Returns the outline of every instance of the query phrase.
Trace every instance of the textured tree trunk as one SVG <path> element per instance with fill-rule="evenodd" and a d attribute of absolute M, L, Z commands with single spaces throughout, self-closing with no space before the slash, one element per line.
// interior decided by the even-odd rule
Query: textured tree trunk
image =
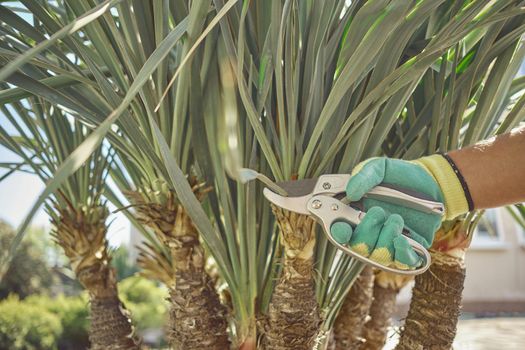
<path fill-rule="evenodd" d="M 110 266 L 111 258 L 108 253 L 106 235 L 107 228 L 105 224 L 108 212 L 104 206 L 84 207 L 78 209 L 70 208 L 61 208 L 57 211 L 61 214 L 51 220 L 55 227 L 53 234 L 56 240 L 63 248 L 79 281 L 89 293 L 90 299 L 90 320 L 89 339 L 91 343 L 91 349 L 98 350 L 107 349 L 111 350 L 130 349 L 139 349 L 142 343 L 135 333 L 130 318 L 130 314 L 119 299 L 115 274 L 114 270 Z"/>
<path fill-rule="evenodd" d="M 294 213 L 272 206 L 280 231 L 281 239 L 284 249 L 284 259 L 282 272 L 276 285 L 269 307 L 268 313 L 260 331 L 263 337 L 263 345 L 265 349 L 272 350 L 292 349 L 297 350 L 311 350 L 319 330 L 320 322 L 319 310 L 315 294 L 313 272 L 313 260 L 315 240 L 315 223 L 310 217 Z"/>
<path fill-rule="evenodd" d="M 130 318 L 130 314 L 120 300 L 119 300 L 114 270 L 106 265 L 94 266 L 91 271 L 82 271 L 79 277 L 80 282 L 88 289 L 90 297 L 90 323 L 89 338 L 91 345 L 91 349 L 96 350 L 108 349 L 112 350 L 129 349 L 140 349 L 140 341 L 136 336 Z"/>
<path fill-rule="evenodd" d="M 229 349 L 230 344 L 227 331 L 226 308 L 221 304 L 212 280 L 205 270 L 205 261 L 204 252 L 200 244 L 197 231 L 183 208 L 179 206 L 169 245 L 171 249 L 175 271 L 175 284 L 170 287 L 170 299 L 171 303 L 170 318 L 171 325 L 169 337 L 172 346 L 176 349 L 213 349 L 220 350 Z"/>
<path fill-rule="evenodd" d="M 346 298 L 335 322 L 334 329 L 334 348 L 338 350 L 355 349 L 359 347 L 363 340 L 362 335 L 363 329 L 372 301 L 373 282 L 374 280 L 373 269 L 367 265 L 363 270 L 358 278 L 352 286 Z"/>
<path fill-rule="evenodd" d="M 159 181 L 154 188 L 144 188 L 139 192 L 131 192 L 127 194 L 136 207 L 139 222 L 152 229 L 161 242 L 169 248 L 171 265 L 161 264 L 161 256 L 157 258 L 159 269 L 150 271 L 149 276 L 156 276 L 167 284 L 170 294 L 170 322 L 168 332 L 169 342 L 173 348 L 183 350 L 201 349 L 220 350 L 229 349 L 230 345 L 227 329 L 226 309 L 221 303 L 213 282 L 211 278 L 205 270 L 205 253 L 200 243 L 198 233 L 190 218 L 183 207 L 177 202 L 174 192 L 169 190 L 165 184 Z M 206 191 L 201 184 L 192 186 L 197 198 L 202 199 Z M 149 257 L 143 256 L 144 262 L 151 266 L 155 265 L 155 252 L 150 249 L 151 253 Z"/>
<path fill-rule="evenodd" d="M 409 312 L 406 319 L 397 350 L 446 350 L 451 349 L 455 337 L 458 318 L 460 314 L 461 299 L 465 275 L 464 258 L 454 257 L 443 253 L 432 251 L 432 265 L 426 273 L 416 276 L 412 299 Z"/>
<path fill-rule="evenodd" d="M 397 295 L 402 287 L 406 285 L 412 278 L 401 275 L 397 275 L 380 271 L 375 276 L 373 291 L 373 300 L 369 314 L 369 319 L 366 323 L 363 330 L 363 335 L 365 342 L 358 348 L 361 350 L 381 350 L 386 342 L 388 328 L 391 326 L 391 317 L 395 310 Z"/>

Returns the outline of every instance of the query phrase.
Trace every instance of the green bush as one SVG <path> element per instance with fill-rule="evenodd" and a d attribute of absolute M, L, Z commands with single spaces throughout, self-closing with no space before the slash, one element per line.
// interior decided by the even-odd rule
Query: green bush
<path fill-rule="evenodd" d="M 46 234 L 42 229 L 31 229 L 30 233 L 26 239 L 22 241 L 15 254 L 6 275 L 2 279 L 0 283 L 0 300 L 5 298 L 10 294 L 16 294 L 22 299 L 30 294 L 41 293 L 48 291 L 53 282 L 53 276 L 47 263 L 45 256 L 45 250 L 41 242 Z M 9 247 L 15 235 L 14 230 L 6 223 L 0 220 L 0 248 Z"/>
<path fill-rule="evenodd" d="M 20 301 L 18 297 L 13 295 L 0 302 L 0 349 L 24 350 L 43 349 L 57 349 L 58 340 L 62 332 L 62 326 L 59 318 L 48 311 L 44 308 L 37 305 L 32 305 L 24 301 Z"/>
<path fill-rule="evenodd" d="M 52 298 L 46 295 L 33 295 L 21 300 L 15 295 L 10 295 L 7 299 L 0 301 L 0 349 L 36 349 L 86 349 L 89 345 L 88 339 L 89 319 L 89 302 L 86 292 L 80 295 L 71 297 L 62 295 Z M 119 284 L 120 298 L 132 313 L 138 332 L 153 328 L 163 328 L 167 317 L 167 290 L 151 281 L 141 277 L 135 276 L 124 279 Z"/>
<path fill-rule="evenodd" d="M 63 331 L 58 340 L 58 345 L 59 349 L 85 349 L 89 347 L 88 335 L 89 321 L 88 296 L 84 293 L 79 296 L 72 297 L 68 297 L 61 295 L 52 299 L 43 295 L 37 295 L 28 297 L 25 301 L 29 304 L 42 308 L 51 313 L 57 316 L 60 320 Z"/>
<path fill-rule="evenodd" d="M 119 292 L 121 300 L 130 311 L 135 322 L 136 327 L 140 330 L 144 330 L 150 328 L 163 328 L 167 315 L 167 303 L 166 299 L 168 294 L 166 289 L 157 285 L 153 282 L 142 277 L 137 276 L 133 276 L 122 280 L 119 284 Z"/>
<path fill-rule="evenodd" d="M 129 260 L 129 251 L 127 247 L 122 245 L 116 249 L 112 252 L 112 256 L 111 265 L 115 268 L 117 275 L 117 280 L 120 281 L 124 279 L 134 275 L 138 272 L 138 268 L 136 264 Z"/>

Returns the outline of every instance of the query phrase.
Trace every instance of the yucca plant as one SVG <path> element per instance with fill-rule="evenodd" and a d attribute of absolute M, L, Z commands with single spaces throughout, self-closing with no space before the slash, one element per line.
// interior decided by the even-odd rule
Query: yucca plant
<path fill-rule="evenodd" d="M 166 138 L 170 152 L 188 176 L 194 200 L 203 200 L 207 187 L 199 182 L 198 173 L 192 174 L 193 155 L 189 143 L 192 126 L 188 123 L 190 90 L 198 91 L 197 82 L 189 83 L 190 71 L 181 71 L 175 92 L 162 102 L 158 112 L 153 112 L 173 74 L 172 68 L 191 56 L 189 52 L 209 18 L 209 1 L 181 2 L 171 5 L 164 1 L 139 2 L 105 1 L 94 7 L 96 2 L 65 1 L 61 4 L 28 1 L 22 3 L 33 16 L 38 29 L 29 29 L 19 20 L 11 22 L 19 30 L 25 30 L 23 40 L 30 41 L 43 37 L 56 28 L 78 16 L 74 23 L 92 15 L 89 23 L 81 32 L 65 37 L 58 48 L 47 51 L 40 57 L 33 60 L 32 65 L 40 59 L 48 63 L 47 70 L 41 77 L 28 75 L 24 77 L 29 84 L 32 79 L 51 79 L 59 77 L 67 81 L 55 96 L 52 91 L 29 90 L 51 101 L 72 108 L 76 117 L 91 125 L 100 124 L 102 116 L 126 104 L 120 112 L 125 114 L 119 121 L 118 128 L 111 131 L 108 140 L 114 146 L 116 160 L 111 171 L 113 179 L 128 198 L 133 208 L 131 214 L 151 232 L 145 232 L 149 242 L 140 260 L 147 274 L 165 282 L 170 289 L 172 310 L 169 331 L 170 341 L 175 347 L 188 349 L 205 347 L 222 349 L 228 346 L 227 326 L 224 309 L 221 305 L 211 279 L 205 271 L 206 258 L 196 229 L 175 193 L 156 141 L 158 137 Z M 64 52 L 74 58 L 73 62 L 64 62 Z M 146 81 L 155 68 L 155 76 L 151 82 Z M 110 198 L 118 202 L 118 196 L 112 193 Z M 160 135 L 154 132 L 156 126 Z"/>
<path fill-rule="evenodd" d="M 448 62 L 442 60 L 439 66 L 435 66 L 433 76 L 426 75 L 416 89 L 403 114 L 397 121 L 388 141 L 383 145 L 387 155 L 411 159 L 434 152 L 457 148 L 461 143 L 465 134 L 471 133 L 477 128 L 477 139 L 487 137 L 495 127 L 501 132 L 509 129 L 523 119 L 521 103 L 513 95 L 520 97 L 522 88 L 522 78 L 515 79 L 508 87 L 522 61 L 522 53 L 515 51 L 523 30 L 521 17 L 516 17 L 511 20 L 483 31 L 484 40 L 504 39 L 497 44 L 488 44 L 480 50 L 479 35 L 467 37 L 455 51 L 451 50 L 446 58 Z M 362 348 L 380 349 L 385 342 L 387 325 L 383 320 L 388 320 L 393 309 L 392 302 L 399 287 L 395 276 L 383 278 L 383 287 L 389 286 L 393 287 L 388 298 L 383 292 L 385 306 L 378 305 L 382 300 L 376 297 L 370 311 L 372 319 L 367 323 L 363 336 L 369 340 Z M 432 343 L 439 337 L 447 338 L 450 344 L 454 337 L 457 318 L 452 317 L 445 311 L 448 321 L 453 325 L 446 327 L 447 331 L 435 332 L 430 336 L 422 329 L 412 334 L 412 339 Z M 449 298 L 448 303 L 457 316 L 462 287 L 462 280 L 458 280 L 452 294 L 444 293 L 450 285 L 441 283 L 443 292 L 441 301 L 436 301 L 435 310 Z M 439 299 L 438 295 L 425 290 L 417 296 L 425 296 L 425 300 Z M 425 313 L 425 301 L 413 306 L 413 312 Z M 484 99 L 477 102 L 483 87 L 494 90 L 486 93 Z M 489 69 L 479 68 L 480 60 L 489 60 L 484 65 L 495 65 Z M 442 322 L 441 317 L 427 321 L 428 326 Z M 472 113 L 478 107 L 478 120 L 471 121 Z M 412 325 L 420 325 L 420 319 L 407 321 Z M 446 237 L 459 240 L 451 230 Z M 436 89 L 443 99 L 436 102 Z M 453 58 L 457 51 L 462 49 L 461 57 Z M 410 141 L 405 138 L 404 129 L 408 131 Z M 382 331 L 374 330 L 374 326 L 380 324 Z M 436 265 L 439 264 L 440 255 L 436 255 Z M 507 108 L 516 104 L 512 112 Z M 424 275 L 430 279 L 433 275 L 429 273 Z M 381 287 L 376 284 L 375 289 L 379 291 Z M 507 55 L 506 59 L 498 56 Z M 498 71 L 497 64 L 502 64 Z M 404 124 L 407 129 L 399 127 Z M 512 56 L 512 63 L 508 63 Z M 455 274 L 451 271 L 451 278 Z M 434 284 L 439 284 L 437 279 Z"/>
<path fill-rule="evenodd" d="M 139 349 L 141 340 L 135 334 L 128 312 L 118 296 L 116 273 L 110 264 L 111 254 L 106 237 L 108 225 L 107 220 L 109 213 L 103 194 L 104 184 L 108 174 L 108 167 L 113 152 L 107 147 L 99 147 L 91 155 L 84 165 L 61 185 L 46 202 L 46 209 L 53 227 L 52 234 L 54 239 L 63 249 L 80 284 L 88 291 L 90 298 L 90 322 L 89 337 L 92 349 Z M 36 175 L 44 182 L 48 181 L 61 163 L 89 134 L 88 129 L 79 122 L 73 120 L 66 114 L 40 98 L 30 98 L 5 104 L 0 107 L 2 114 L 0 130 L 0 144 L 20 158 L 21 163 L 6 165 L 12 170 L 24 170 Z M 42 73 L 36 68 L 34 74 Z M 2 88 L 7 88 L 7 84 L 2 84 Z"/>
<path fill-rule="evenodd" d="M 407 119 L 398 121 L 392 149 L 397 149 L 392 155 L 414 158 L 426 153 L 443 152 L 463 146 L 470 145 L 491 135 L 508 131 L 523 119 L 523 78 L 514 78 L 524 58 L 525 51 L 521 39 L 525 24 L 523 15 L 519 15 L 491 26 L 480 35 L 466 37 L 463 47 L 459 46 L 441 61 L 439 71 L 425 77 L 407 106 Z M 433 264 L 429 272 L 417 277 L 411 305 L 398 348 L 409 349 L 432 346 L 451 347 L 455 334 L 457 319 L 459 313 L 465 272 L 463 258 L 478 216 L 474 214 L 450 223 L 444 223 L 442 229 L 437 233 L 433 248 Z M 412 130 L 409 137 L 403 131 L 402 124 L 421 122 L 418 137 Z"/>
<path fill-rule="evenodd" d="M 393 149 L 405 150 L 389 143 L 388 135 L 396 132 L 396 120 L 407 120 L 405 106 L 418 96 L 413 94 L 423 77 L 439 70 L 439 63 L 453 61 L 455 47 L 470 49 L 478 44 L 488 29 L 510 22 L 523 12 L 518 1 L 497 2 L 481 1 L 456 2 L 438 1 L 390 1 L 352 2 L 348 7 L 343 1 L 313 2 L 292 1 L 260 3 L 245 1 L 238 15 L 230 14 L 221 27 L 230 59 L 237 69 L 239 95 L 260 147 L 260 153 L 266 160 L 271 176 L 279 181 L 316 176 L 322 173 L 347 172 L 361 159 L 378 155 Z M 316 336 L 327 334 L 332 327 L 344 297 L 361 267 L 349 259 L 336 257 L 336 252 L 321 235 L 314 239 L 310 221 L 274 207 L 285 261 L 268 308 L 263 334 L 263 344 L 270 348 L 311 348 Z M 448 131 L 453 122 L 443 127 L 437 104 L 435 108 L 427 110 L 436 122 L 427 130 L 433 143 L 442 128 Z M 313 303 L 312 284 L 314 267 L 318 271 L 316 285 L 317 303 Z M 514 44 L 522 31 L 517 30 L 504 42 L 508 45 Z M 421 124 L 415 124 L 411 118 L 410 133 L 420 135 Z M 456 143 L 457 133 L 454 129 L 451 137 L 440 136 L 448 142 Z M 417 156 L 436 149 L 424 147 Z"/>
<path fill-rule="evenodd" d="M 476 60 L 473 49 L 481 47 L 486 57 L 479 71 L 488 72 L 491 62 L 522 35 L 519 25 L 490 49 L 483 43 L 495 27 L 504 25 L 523 12 L 520 1 L 375 0 L 371 1 L 221 1 L 64 1 L 52 4 L 42 1 L 21 1 L 37 20 L 33 28 L 1 10 L 4 32 L 21 31 L 14 48 L 3 44 L 0 55 L 7 63 L 0 71 L 0 79 L 13 84 L 3 92 L 5 100 L 18 100 L 34 94 L 50 102 L 95 130 L 63 164 L 45 191 L 49 192 L 84 162 L 105 136 L 116 152 L 112 177 L 131 202 L 128 213 L 150 228 L 144 232 L 149 240 L 141 259 L 147 273 L 172 286 L 173 320 L 172 344 L 184 348 L 225 348 L 229 345 L 224 313 L 205 268 L 202 242 L 217 268 L 221 292 L 233 318 L 228 332 L 235 345 L 273 349 L 309 349 L 326 345 L 346 296 L 364 266 L 332 248 L 311 219 L 273 207 L 273 217 L 261 194 L 261 184 L 243 185 L 230 180 L 219 148 L 222 143 L 240 152 L 238 165 L 255 169 L 278 181 L 301 179 L 327 173 L 347 173 L 362 159 L 383 154 L 411 158 L 435 151 L 438 138 L 451 147 L 459 140 L 461 123 L 479 119 L 452 113 L 466 110 L 475 84 L 465 77 L 468 93 L 459 88 L 444 94 L 443 76 L 458 76 Z M 429 92 L 424 106 L 419 105 L 421 87 L 433 86 L 439 84 L 440 100 Z M 234 120 L 235 138 L 219 130 L 228 120 Z M 507 128 L 522 117 L 517 110 L 504 121 Z M 17 43 L 35 47 L 20 56 Z M 502 106 L 486 105 L 483 115 Z M 447 96 L 458 96 L 459 102 L 451 106 Z M 470 139 L 483 136 L 476 126 Z M 42 67 L 41 75 L 32 74 L 33 67 Z M 108 192 L 107 196 L 118 202 L 118 195 Z M 11 75 L 25 66 L 25 74 Z"/>

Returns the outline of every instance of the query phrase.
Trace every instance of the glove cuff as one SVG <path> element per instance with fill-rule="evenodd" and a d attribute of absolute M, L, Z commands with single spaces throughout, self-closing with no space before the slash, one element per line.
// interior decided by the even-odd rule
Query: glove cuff
<path fill-rule="evenodd" d="M 470 194 L 461 174 L 455 166 L 454 162 L 445 155 L 437 154 L 430 156 L 421 158 L 414 161 L 432 175 L 440 187 L 444 197 L 445 212 L 444 219 L 450 220 L 473 209 Z"/>

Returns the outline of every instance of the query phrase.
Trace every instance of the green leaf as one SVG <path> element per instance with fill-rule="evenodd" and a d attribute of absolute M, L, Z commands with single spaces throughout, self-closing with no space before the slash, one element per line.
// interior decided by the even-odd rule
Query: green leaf
<path fill-rule="evenodd" d="M 46 184 L 46 188 L 39 196 L 33 205 L 29 213 L 18 228 L 17 233 L 10 246 L 8 254 L 2 257 L 0 267 L 0 279 L 7 270 L 7 269 L 12 258 L 26 231 L 27 227 L 31 221 L 34 215 L 50 194 L 54 193 L 64 181 L 80 167 L 89 158 L 92 153 L 102 142 L 105 136 L 110 129 L 112 125 L 127 108 L 140 89 L 148 80 L 152 73 L 181 37 L 184 33 L 186 29 L 187 21 L 182 21 L 162 42 L 148 59 L 140 71 L 120 105 L 83 141 L 79 147 L 72 152 L 56 171 L 52 179 Z"/>
<path fill-rule="evenodd" d="M 59 40 L 75 32 L 98 18 L 117 4 L 124 0 L 106 0 L 70 23 L 51 36 L 49 39 L 38 44 L 4 66 L 0 71 L 0 81 L 4 81 L 9 76 L 41 52 L 55 44 Z"/>

